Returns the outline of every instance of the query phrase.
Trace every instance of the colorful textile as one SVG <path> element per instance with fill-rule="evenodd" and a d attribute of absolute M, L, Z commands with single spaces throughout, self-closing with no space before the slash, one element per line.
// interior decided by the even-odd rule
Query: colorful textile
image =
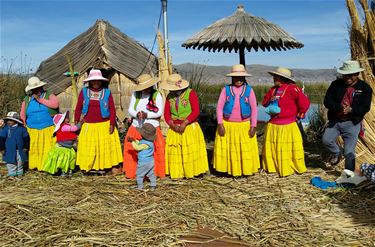
<path fill-rule="evenodd" d="M 249 135 L 250 126 L 250 122 L 229 122 L 224 120 L 223 124 L 225 129 L 225 136 L 220 136 L 217 130 L 216 133 L 213 160 L 213 166 L 215 170 L 229 174 L 233 176 L 251 175 L 259 171 L 260 164 L 257 140 L 256 134 L 251 139 Z"/>
<path fill-rule="evenodd" d="M 122 157 L 121 146 L 117 129 L 115 128 L 112 134 L 109 133 L 110 125 L 110 120 L 105 122 L 93 123 L 84 123 L 82 127 L 80 132 L 78 145 L 77 160 L 76 164 L 84 171 L 97 170 L 101 170 L 105 169 L 110 168 L 117 165 L 122 162 Z"/>
<path fill-rule="evenodd" d="M 195 122 L 186 126 L 185 131 L 181 134 L 169 129 L 167 133 L 165 156 L 166 156 L 166 174 L 169 174 L 172 179 L 183 178 L 191 178 L 206 172 L 209 170 L 207 156 L 206 145 L 202 131 L 198 123 Z"/>
<path fill-rule="evenodd" d="M 265 107 L 267 107 L 271 101 L 272 96 L 274 96 L 275 89 L 277 88 L 277 94 L 280 95 L 278 102 L 278 104 L 281 110 L 279 114 L 272 115 L 269 122 L 275 124 L 284 125 L 292 123 L 297 120 L 297 115 L 301 116 L 308 111 L 310 105 L 310 101 L 307 97 L 297 85 L 293 84 L 283 84 L 279 87 L 274 86 L 270 89 L 264 97 L 262 104 Z"/>
<path fill-rule="evenodd" d="M 233 108 L 232 113 L 229 118 L 225 119 L 228 121 L 233 122 L 240 122 L 251 121 L 251 126 L 257 127 L 257 113 L 258 115 L 256 97 L 253 90 L 250 91 L 249 100 L 251 108 L 251 117 L 246 119 L 242 119 L 241 113 L 240 110 L 240 103 L 239 96 L 242 91 L 241 87 L 236 87 L 232 89 L 232 90 L 236 96 Z M 218 124 L 222 124 L 223 122 L 223 109 L 226 99 L 226 90 L 227 89 L 223 88 L 219 97 L 216 110 L 217 116 L 217 120 Z"/>
<path fill-rule="evenodd" d="M 110 94 L 108 100 L 109 109 L 110 113 L 109 118 L 103 118 L 101 113 L 100 102 L 99 100 L 90 99 L 88 110 L 86 115 L 84 115 L 84 121 L 87 123 L 94 123 L 105 122 L 109 120 L 110 120 L 111 125 L 115 125 L 116 121 L 116 110 L 113 99 L 112 94 Z M 83 90 L 81 90 L 78 99 L 75 111 L 75 122 L 79 122 L 80 120 L 83 109 L 84 96 L 83 95 Z M 102 89 L 94 89 L 90 88 L 90 91 L 97 92 L 98 92 Z"/>
<path fill-rule="evenodd" d="M 55 144 L 55 146 L 49 151 L 45 162 L 43 167 L 43 171 L 53 174 L 57 173 L 60 170 L 65 173 L 66 173 L 70 170 L 74 170 L 76 161 L 76 153 L 74 149 L 72 148 L 61 147 L 59 144 Z"/>
<path fill-rule="evenodd" d="M 27 128 L 30 138 L 29 162 L 29 169 L 36 169 L 42 172 L 44 163 L 47 157 L 49 151 L 54 145 L 56 141 L 53 136 L 54 130 L 54 126 L 50 126 L 41 130 L 31 128 Z"/>
<path fill-rule="evenodd" d="M 182 94 L 177 96 L 172 93 L 168 94 L 167 98 L 167 102 L 169 102 L 171 116 L 172 120 L 180 120 L 182 121 L 186 119 L 192 112 L 192 107 L 189 100 L 190 96 L 190 94 L 192 90 L 188 88 Z"/>
<path fill-rule="evenodd" d="M 76 140 L 77 138 L 77 134 L 74 132 L 78 131 L 78 127 L 76 126 L 71 126 L 71 125 L 67 123 L 63 123 L 65 124 L 62 124 L 58 131 L 56 133 L 56 141 L 58 142 L 62 142 L 72 140 Z"/>
<path fill-rule="evenodd" d="M 241 86 L 241 91 L 239 95 L 235 95 L 234 89 L 239 87 L 237 87 L 232 85 L 227 85 L 225 86 L 226 92 L 226 99 L 223 110 L 223 114 L 226 119 L 230 118 L 231 115 L 233 111 L 234 105 L 236 100 L 238 100 L 240 104 L 240 107 L 241 119 L 247 119 L 251 117 L 251 107 L 249 98 L 251 90 L 252 90 L 251 86 L 246 83 Z"/>
<path fill-rule="evenodd" d="M 82 88 L 84 100 L 83 99 L 82 115 L 86 115 L 88 111 L 90 102 L 93 100 L 94 101 L 98 101 L 99 103 L 100 111 L 102 118 L 109 118 L 110 114 L 109 107 L 109 98 L 111 94 L 110 90 L 105 88 L 104 88 L 99 91 L 90 90 L 89 88 L 85 87 L 83 88 Z"/>
<path fill-rule="evenodd" d="M 374 183 L 375 183 L 375 164 L 363 163 L 360 168 L 362 173 L 366 178 Z"/>
<path fill-rule="evenodd" d="M 127 141 L 128 137 L 131 137 L 136 140 L 141 140 L 142 138 L 136 128 L 133 125 L 129 127 L 124 143 L 124 154 L 123 169 L 127 178 L 134 179 L 136 176 L 138 157 L 137 159 L 138 154 L 132 146 L 131 142 Z M 160 127 L 156 127 L 156 137 L 154 141 L 154 165 L 155 175 L 161 178 L 165 177 L 165 141 L 161 131 Z"/>
<path fill-rule="evenodd" d="M 300 131 L 296 122 L 286 125 L 279 125 L 271 123 L 266 124 L 265 137 L 262 155 L 262 165 L 263 169 L 270 173 L 274 173 L 276 172 L 282 177 L 288 176 L 296 173 L 301 174 L 306 172 L 306 168 L 304 158 L 303 140 Z"/>
<path fill-rule="evenodd" d="M 191 113 L 186 118 L 189 122 L 190 123 L 197 121 L 198 118 L 200 113 L 199 100 L 197 95 L 195 91 L 193 90 L 192 89 L 189 96 L 189 100 L 191 107 Z M 164 116 L 166 123 L 172 123 L 179 124 L 183 122 L 185 120 L 177 120 L 179 119 L 172 120 L 171 108 L 170 104 L 171 105 L 169 101 L 166 101 L 165 105 Z"/>

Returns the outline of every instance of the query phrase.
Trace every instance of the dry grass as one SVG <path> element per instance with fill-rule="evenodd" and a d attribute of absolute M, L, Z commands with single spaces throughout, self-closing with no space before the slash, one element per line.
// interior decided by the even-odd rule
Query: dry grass
<path fill-rule="evenodd" d="M 307 174 L 285 178 L 261 173 L 251 177 L 235 179 L 208 175 L 199 179 L 181 180 L 175 181 L 168 179 L 158 181 L 158 189 L 154 192 L 147 191 L 141 192 L 130 189 L 133 183 L 122 176 L 82 176 L 79 172 L 70 178 L 55 177 L 31 171 L 19 179 L 0 178 L 0 218 L 0 246 L 168 246 L 184 246 L 180 237 L 202 227 L 206 227 L 219 230 L 246 242 L 252 246 L 373 246 L 375 242 L 375 195 L 374 186 L 370 185 L 361 188 L 348 190 L 342 189 L 323 191 L 316 189 L 309 184 L 310 178 L 318 175 L 332 180 L 335 177 L 319 168 L 311 168 Z M 6 173 L 3 165 L 0 172 Z"/>

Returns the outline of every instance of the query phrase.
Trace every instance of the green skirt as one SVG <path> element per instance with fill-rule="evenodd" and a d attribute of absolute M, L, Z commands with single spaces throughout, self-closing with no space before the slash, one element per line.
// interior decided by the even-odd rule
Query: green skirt
<path fill-rule="evenodd" d="M 66 173 L 70 170 L 74 170 L 75 166 L 76 157 L 76 153 L 74 149 L 70 148 L 62 147 L 57 144 L 49 151 L 42 170 L 51 174 L 55 174 L 59 169 L 63 172 Z"/>

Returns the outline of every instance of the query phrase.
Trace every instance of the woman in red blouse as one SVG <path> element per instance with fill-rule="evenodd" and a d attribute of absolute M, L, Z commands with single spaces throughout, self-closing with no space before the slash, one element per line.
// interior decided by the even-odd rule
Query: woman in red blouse
<path fill-rule="evenodd" d="M 306 172 L 306 167 L 304 159 L 304 155 L 303 142 L 301 134 L 297 124 L 297 120 L 304 117 L 310 105 L 309 99 L 295 83 L 290 70 L 285 68 L 278 68 L 277 71 L 272 71 L 268 72 L 273 76 L 274 85 L 267 93 L 264 97 L 262 104 L 266 109 L 266 111 L 271 117 L 266 127 L 262 158 L 262 165 L 265 170 L 270 173 L 276 172 L 282 177 L 288 176 L 296 173 L 300 174 Z"/>
<path fill-rule="evenodd" d="M 172 179 L 179 178 L 191 178 L 206 172 L 209 170 L 208 165 L 206 146 L 202 131 L 197 121 L 200 113 L 199 102 L 196 92 L 189 88 L 189 82 L 182 79 L 180 75 L 176 74 L 172 74 L 165 83 L 161 83 L 160 87 L 171 92 L 167 96 L 165 105 L 164 116 L 166 122 L 170 127 L 167 133 L 165 152 L 166 160 L 166 174 L 169 174 Z"/>

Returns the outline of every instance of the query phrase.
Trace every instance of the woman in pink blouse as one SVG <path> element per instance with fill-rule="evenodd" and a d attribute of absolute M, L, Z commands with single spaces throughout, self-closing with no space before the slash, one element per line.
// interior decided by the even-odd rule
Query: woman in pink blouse
<path fill-rule="evenodd" d="M 216 171 L 226 173 L 233 176 L 251 175 L 257 172 L 260 167 L 257 139 L 256 136 L 257 114 L 257 107 L 255 94 L 250 85 L 247 84 L 245 77 L 251 75 L 247 73 L 244 66 L 240 64 L 232 66 L 232 72 L 226 76 L 232 77 L 232 84 L 224 87 L 221 92 L 217 106 L 217 116 L 218 126 L 216 134 L 213 161 L 213 166 Z"/>

